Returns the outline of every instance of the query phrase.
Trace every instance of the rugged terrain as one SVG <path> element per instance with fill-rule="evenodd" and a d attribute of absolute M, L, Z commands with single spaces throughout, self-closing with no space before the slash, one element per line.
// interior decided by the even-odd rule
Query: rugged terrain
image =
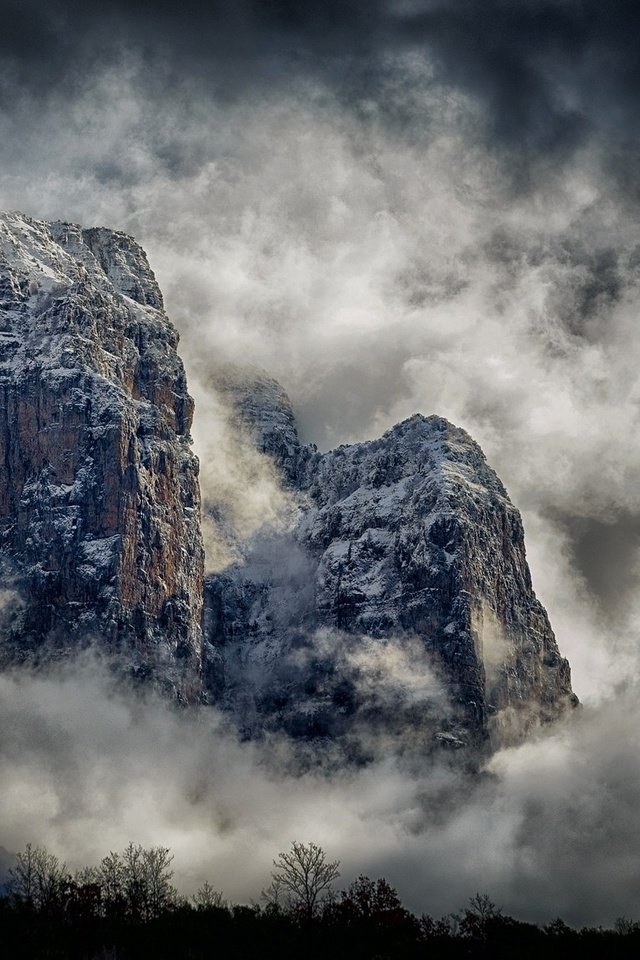
<path fill-rule="evenodd" d="M 8 214 L 0 217 L 0 489 L 1 661 L 36 662 L 94 643 L 138 678 L 148 679 L 182 701 L 222 704 L 247 737 L 283 731 L 299 740 L 338 746 L 341 754 L 361 761 L 388 751 L 481 748 L 520 737 L 535 724 L 552 720 L 573 702 L 568 664 L 560 655 L 545 612 L 532 591 L 521 518 L 475 441 L 442 418 L 415 415 L 375 440 L 321 453 L 300 441 L 293 412 L 284 389 L 263 372 L 229 368 L 217 376 L 214 388 L 232 410 L 239 437 L 272 462 L 289 502 L 288 520 L 232 545 L 237 562 L 204 580 L 197 460 L 189 436 L 193 408 L 177 349 L 178 335 L 164 312 L 161 294 L 141 248 L 124 234 Z M 221 520 L 214 493 L 208 506 L 215 523 Z"/>

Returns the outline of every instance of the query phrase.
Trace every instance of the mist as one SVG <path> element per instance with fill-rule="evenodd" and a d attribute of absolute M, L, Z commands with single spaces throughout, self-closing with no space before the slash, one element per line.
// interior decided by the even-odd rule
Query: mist
<path fill-rule="evenodd" d="M 640 257 L 637 174 L 637 11 L 625 2 L 605 24 L 597 3 L 524 5 L 517 16 L 506 3 L 374 3 L 364 19 L 356 4 L 305 5 L 296 16 L 285 4 L 266 14 L 254 4 L 185 4 L 186 17 L 161 2 L 151 23 L 140 4 L 82 5 L 32 2 L 6 5 L 12 27 L 0 40 L 0 204 L 42 219 L 63 219 L 131 232 L 145 248 L 181 337 L 180 347 L 197 405 L 193 431 L 206 502 L 223 503 L 224 522 L 207 528 L 209 569 L 221 569 L 267 528 L 285 531 L 290 503 L 269 462 L 254 451 L 211 386 L 211 370 L 227 362 L 253 362 L 278 379 L 290 394 L 303 438 L 323 448 L 374 437 L 413 412 L 444 415 L 477 439 L 523 514 L 528 555 L 537 594 L 546 606 L 583 706 L 571 719 L 519 748 L 499 753 L 472 791 L 446 763 L 417 773 L 391 758 L 334 779 L 297 770 L 284 741 L 261 747 L 238 743 L 215 710 L 180 717 L 155 700 L 131 701 L 93 661 L 40 676 L 2 675 L 2 846 L 14 852 L 31 839 L 80 864 L 131 841 L 172 846 L 179 883 L 188 890 L 206 877 L 228 896 L 256 900 L 267 882 L 272 858 L 293 839 L 314 840 L 343 862 L 343 876 L 385 874 L 412 908 L 437 913 L 457 908 L 479 888 L 522 918 L 599 923 L 636 910 L 639 883 L 633 867 L 640 826 L 639 767 L 633 740 L 638 721 L 639 411 L 637 319 Z"/>
<path fill-rule="evenodd" d="M 5 734 L 0 749 L 0 815 L 5 849 L 18 851 L 28 842 L 43 844 L 74 868 L 94 862 L 130 841 L 169 846 L 174 853 L 175 883 L 189 895 L 206 879 L 227 896 L 242 902 L 258 902 L 269 880 L 273 858 L 295 839 L 320 843 L 332 857 L 341 859 L 341 882 L 345 887 L 358 873 L 387 877 L 410 908 L 438 915 L 459 909 L 476 890 L 486 891 L 508 912 L 543 923 L 560 914 L 568 923 L 610 924 L 621 914 L 635 916 L 640 882 L 633 853 L 639 827 L 640 771 L 634 732 L 638 717 L 638 689 L 631 685 L 613 701 L 575 713 L 565 724 L 543 732 L 525 745 L 496 753 L 480 778 L 470 779 L 445 757 L 425 768 L 389 754 L 368 767 L 300 771 L 299 758 L 285 739 L 273 738 L 261 744 L 240 742 L 213 707 L 194 714 L 175 711 L 154 697 L 132 698 L 97 659 L 87 655 L 42 674 L 18 672 L 1 676 L 0 717 Z"/>

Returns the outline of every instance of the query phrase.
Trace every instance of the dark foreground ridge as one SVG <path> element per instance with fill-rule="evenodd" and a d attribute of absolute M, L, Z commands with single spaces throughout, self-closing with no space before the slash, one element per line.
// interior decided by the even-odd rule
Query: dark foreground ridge
<path fill-rule="evenodd" d="M 465 432 L 440 418 L 415 415 L 376 440 L 322 453 L 299 441 L 294 415 L 284 390 L 264 373 L 227 369 L 214 386 L 231 411 L 239 442 L 255 445 L 290 502 L 289 522 L 233 544 L 238 561 L 205 580 L 197 465 L 189 434 L 193 409 L 177 347 L 178 335 L 165 313 L 161 294 L 142 248 L 125 234 L 5 214 L 0 225 L 0 664 L 38 664 L 94 643 L 134 679 L 147 681 L 184 703 L 216 703 L 226 709 L 246 737 L 277 733 L 335 750 L 340 758 L 358 762 L 401 752 L 474 754 L 520 738 L 574 704 L 568 662 L 561 657 L 546 614 L 531 588 L 521 517 L 478 446 Z M 208 510 L 222 537 L 227 529 L 214 492 Z"/>
<path fill-rule="evenodd" d="M 170 850 L 160 847 L 147 849 L 131 844 L 120 854 L 110 853 L 97 867 L 80 870 L 73 876 L 45 849 L 29 847 L 19 855 L 0 900 L 0 936 L 5 954 L 13 960 L 107 960 L 141 960 L 148 957 L 193 960 L 218 957 L 252 960 L 262 958 L 360 958 L 364 960 L 394 960 L 398 958 L 496 958 L 637 957 L 640 946 L 640 924 L 621 916 L 612 929 L 594 928 L 573 929 L 558 917 L 542 927 L 506 916 L 487 894 L 475 894 L 459 912 L 437 919 L 426 913 L 415 915 L 403 906 L 394 888 L 383 878 L 360 876 L 339 893 L 326 885 L 313 901 L 301 888 L 292 897 L 274 896 L 274 886 L 284 867 L 309 866 L 308 853 L 336 875 L 339 864 L 327 862 L 323 851 L 313 844 L 295 844 L 275 860 L 271 886 L 263 896 L 264 905 L 231 904 L 207 882 L 188 900 L 173 888 Z M 297 846 L 302 860 L 291 859 Z M 311 888 L 314 878 L 325 875 L 311 872 Z"/>

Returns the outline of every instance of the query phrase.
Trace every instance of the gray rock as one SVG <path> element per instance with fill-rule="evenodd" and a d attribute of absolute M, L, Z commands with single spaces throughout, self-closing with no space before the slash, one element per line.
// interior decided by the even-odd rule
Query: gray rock
<path fill-rule="evenodd" d="M 262 371 L 229 368 L 217 377 L 217 388 L 236 413 L 239 435 L 250 436 L 258 451 L 272 460 L 291 504 L 294 522 L 277 531 L 263 530 L 229 552 L 242 559 L 206 581 L 206 637 L 203 633 L 204 573 L 197 463 L 189 442 L 193 407 L 177 348 L 178 336 L 163 310 L 162 297 L 143 251 L 130 237 L 101 228 L 87 230 L 68 223 L 45 224 L 15 213 L 0 216 L 0 663 L 37 662 L 93 642 L 129 672 L 190 703 L 206 699 L 224 706 L 247 737 L 285 733 L 316 755 L 319 744 L 338 762 L 438 751 L 463 759 L 522 737 L 536 725 L 554 720 L 574 703 L 568 663 L 560 655 L 545 612 L 532 590 L 520 515 L 479 448 L 464 431 L 437 417 L 413 416 L 378 439 L 322 453 L 300 441 L 291 405 L 282 387 Z"/>
<path fill-rule="evenodd" d="M 270 423 L 269 443 L 261 445 L 282 469 L 284 482 L 296 489 L 300 509 L 295 530 L 251 543 L 242 562 L 207 580 L 208 637 L 215 654 L 208 666 L 209 690 L 231 710 L 248 735 L 281 729 L 298 738 L 340 740 L 349 755 L 367 758 L 388 749 L 450 747 L 485 748 L 518 739 L 537 724 L 552 721 L 577 700 L 571 690 L 569 665 L 560 655 L 546 613 L 533 592 L 525 552 L 522 519 L 477 444 L 464 431 L 438 417 L 412 416 L 377 440 L 351 445 L 323 454 L 299 444 L 281 388 L 266 389 L 262 373 L 251 403 L 248 372 L 237 395 L 242 417 L 254 419 L 257 442 L 261 443 L 263 422 Z"/>

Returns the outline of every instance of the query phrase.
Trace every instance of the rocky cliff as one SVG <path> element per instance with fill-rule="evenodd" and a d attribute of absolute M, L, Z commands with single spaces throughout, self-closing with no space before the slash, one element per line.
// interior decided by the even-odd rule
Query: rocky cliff
<path fill-rule="evenodd" d="M 186 701 L 199 699 L 202 649 L 203 567 L 197 461 L 191 450 L 189 432 L 193 409 L 177 347 L 178 335 L 163 311 L 162 297 L 143 251 L 130 237 L 104 229 L 85 230 L 68 223 L 45 224 L 17 214 L 0 217 L 0 558 L 4 604 L 0 656 L 3 661 L 36 660 L 94 640 L 121 656 L 135 675 L 151 677 Z"/>
<path fill-rule="evenodd" d="M 275 386 L 268 392 L 263 374 L 258 374 L 254 394 L 262 399 L 258 407 L 247 400 L 252 393 L 250 376 L 239 379 L 236 388 L 237 413 L 245 422 L 253 420 L 255 441 L 273 457 L 299 507 L 296 526 L 248 545 L 244 561 L 208 580 L 209 636 L 218 654 L 209 670 L 209 683 L 251 735 L 256 729 L 283 729 L 295 736 L 341 740 L 346 750 L 356 756 L 372 756 L 388 745 L 461 748 L 515 740 L 534 725 L 552 720 L 573 702 L 568 662 L 560 656 L 546 613 L 532 591 L 520 515 L 476 443 L 462 430 L 438 417 L 413 416 L 376 440 L 320 454 L 298 442 L 286 396 Z M 264 443 L 264 423 L 272 430 L 268 444 Z M 282 443 L 272 435 L 281 426 Z"/>

